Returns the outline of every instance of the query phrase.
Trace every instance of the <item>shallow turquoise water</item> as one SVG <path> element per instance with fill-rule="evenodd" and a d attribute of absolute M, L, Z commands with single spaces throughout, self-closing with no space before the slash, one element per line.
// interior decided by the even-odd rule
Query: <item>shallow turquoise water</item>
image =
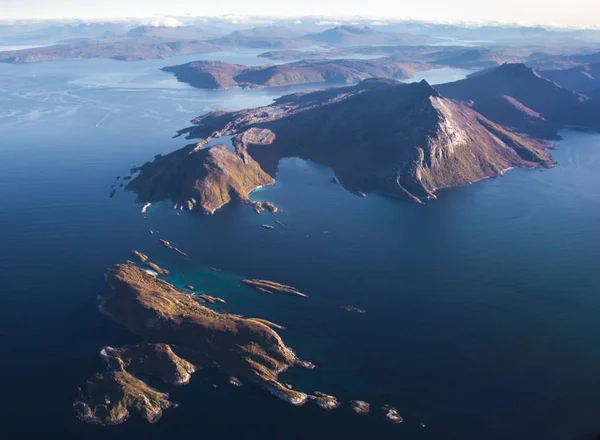
<path fill-rule="evenodd" d="M 600 361 L 598 319 L 600 302 L 597 273 L 600 211 L 600 135 L 568 130 L 554 155 L 561 166 L 545 171 L 514 170 L 502 178 L 486 180 L 469 187 L 440 191 L 438 199 L 423 206 L 372 195 L 364 200 L 329 182 L 330 169 L 298 159 L 282 160 L 275 185 L 252 193 L 255 199 L 270 200 L 285 210 L 279 214 L 256 215 L 250 207 L 232 203 L 213 217 L 174 212 L 167 203 L 152 205 L 145 220 L 129 193 L 107 198 L 113 180 L 133 166 L 182 146 L 185 141 L 171 137 L 193 117 L 213 108 L 238 108 L 267 104 L 282 91 L 261 90 L 214 92 L 191 89 L 157 70 L 169 60 L 127 64 L 110 61 L 71 62 L 21 66 L 0 65 L 0 133 L 0 230 L 5 232 L 0 250 L 0 369 L 2 432 L 61 434 L 63 438 L 148 437 L 207 435 L 229 438 L 259 438 L 269 433 L 276 438 L 373 437 L 377 438 L 544 439 L 587 438 L 599 432 L 600 386 L 596 378 Z M 344 407 L 329 414 L 313 406 L 292 408 L 251 387 L 232 389 L 211 372 L 197 374 L 189 386 L 171 389 L 173 398 L 182 405 L 152 427 L 137 419 L 117 428 L 102 429 L 79 424 L 70 407 L 78 387 L 104 366 L 96 354 L 104 344 L 120 345 L 137 339 L 96 312 L 95 297 L 109 293 L 103 279 L 104 268 L 127 259 L 134 248 L 149 254 L 153 260 L 175 272 L 173 280 L 228 299 L 228 310 L 273 321 L 288 328 L 281 335 L 300 355 L 318 365 L 315 371 L 291 371 L 285 378 L 304 391 L 321 390 L 346 400 L 363 397 L 376 405 L 395 403 L 406 420 L 402 426 L 390 426 L 377 413 L 361 419 Z M 264 278 L 296 286 L 311 298 L 265 295 L 240 285 L 240 277 Z M 188 260 L 162 247 L 147 229 L 151 228 L 191 255 Z M 259 225 L 277 220 L 289 225 L 270 232 Z M 348 313 L 339 307 L 350 304 L 368 310 L 364 315 Z"/>

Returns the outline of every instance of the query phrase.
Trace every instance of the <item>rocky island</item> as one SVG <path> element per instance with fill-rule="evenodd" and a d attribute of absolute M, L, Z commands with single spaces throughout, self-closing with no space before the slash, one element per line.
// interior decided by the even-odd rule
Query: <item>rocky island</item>
<path fill-rule="evenodd" d="M 96 375 L 89 380 L 86 391 L 73 406 L 81 420 L 94 424 L 111 425 L 122 423 L 132 414 L 140 415 L 151 422 L 158 421 L 163 410 L 176 406 L 169 399 L 169 395 L 158 391 L 136 376 L 149 376 L 174 384 L 186 384 L 193 373 L 203 367 L 214 367 L 227 376 L 239 378 L 255 384 L 283 400 L 295 405 L 303 405 L 308 398 L 306 394 L 287 387 L 278 381 L 279 373 L 301 362 L 270 325 L 268 321 L 242 317 L 225 313 L 219 313 L 203 305 L 206 301 L 201 297 L 187 293 L 152 275 L 132 263 L 116 265 L 108 270 L 106 277 L 113 294 L 99 299 L 102 312 L 148 342 L 141 344 L 119 348 L 105 347 L 100 354 L 110 368 L 108 372 Z"/>
<path fill-rule="evenodd" d="M 487 118 L 473 108 L 446 98 L 425 82 L 409 84 L 402 84 L 391 80 L 369 79 L 354 86 L 299 93 L 282 97 L 270 106 L 233 112 L 219 111 L 209 113 L 194 120 L 194 126 L 181 132 L 189 138 L 201 138 L 200 146 L 213 137 L 232 136 L 236 152 L 229 152 L 223 147 L 202 148 L 190 146 L 148 163 L 139 169 L 140 173 L 126 188 L 137 193 L 140 201 L 155 201 L 169 199 L 186 209 L 197 209 L 211 213 L 232 199 L 230 195 L 247 202 L 249 192 L 254 188 L 273 183 L 279 160 L 285 157 L 300 157 L 331 167 L 342 185 L 353 193 L 372 192 L 419 202 L 434 198 L 437 189 L 469 184 L 485 178 L 497 176 L 514 167 L 551 167 L 555 164 L 545 149 L 549 144 L 514 132 Z"/>

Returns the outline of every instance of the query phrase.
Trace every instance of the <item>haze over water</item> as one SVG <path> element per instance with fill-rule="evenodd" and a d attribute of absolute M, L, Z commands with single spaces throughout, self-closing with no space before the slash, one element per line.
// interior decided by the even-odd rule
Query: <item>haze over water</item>
<path fill-rule="evenodd" d="M 597 378 L 600 365 L 599 294 L 597 268 L 600 255 L 600 135 L 569 129 L 553 155 L 561 166 L 545 171 L 519 170 L 467 187 L 441 191 L 437 199 L 424 206 L 377 196 L 362 199 L 329 182 L 330 169 L 294 158 L 282 161 L 275 186 L 255 192 L 252 197 L 271 201 L 285 210 L 283 214 L 258 216 L 248 207 L 233 203 L 211 217 L 188 213 L 177 215 L 166 202 L 151 207 L 144 221 L 130 193 L 107 197 L 116 175 L 127 175 L 131 167 L 186 145 L 185 139 L 171 137 L 194 117 L 212 109 L 236 109 L 268 104 L 278 96 L 293 90 L 202 91 L 180 84 L 158 68 L 202 58 L 196 55 L 163 61 L 124 63 L 102 60 L 0 66 L 0 129 L 3 147 L 0 151 L 0 228 L 4 233 L 0 256 L 0 353 L 5 373 L 0 379 L 2 417 L 22 433 L 73 434 L 94 438 L 208 436 L 300 438 L 342 434 L 348 439 L 362 437 L 428 439 L 574 439 L 600 433 L 600 383 Z M 300 391 L 320 390 L 343 399 L 365 399 L 376 405 L 395 404 L 406 421 L 398 427 L 384 422 L 377 409 L 365 419 L 352 414 L 346 406 L 329 414 L 313 406 L 293 408 L 249 386 L 236 390 L 212 372 L 198 372 L 188 387 L 168 388 L 180 408 L 168 411 L 154 427 L 135 418 L 123 426 L 107 429 L 80 424 L 71 408 L 78 387 L 103 366 L 97 352 L 105 345 L 120 345 L 137 339 L 96 310 L 96 296 L 110 293 L 102 277 L 106 267 L 128 260 L 130 248 L 140 250 L 174 272 L 173 283 L 190 284 L 228 299 L 232 312 L 265 318 L 288 327 L 281 337 L 303 357 L 317 364 L 317 370 L 286 376 Z M 239 276 L 266 278 L 292 285 L 309 294 L 310 299 L 261 295 L 238 285 Z M 190 261 L 165 250 L 146 229 L 160 229 L 161 235 L 190 254 Z M 247 64 L 267 61 L 251 51 L 217 55 L 220 59 Z M 290 227 L 269 232 L 259 225 L 278 219 Z M 364 315 L 348 313 L 339 308 L 349 304 L 368 310 Z M 451 70 L 447 81 L 465 73 Z M 222 268 L 222 274 L 206 270 L 206 266 Z M 443 82 L 438 71 L 429 76 Z"/>

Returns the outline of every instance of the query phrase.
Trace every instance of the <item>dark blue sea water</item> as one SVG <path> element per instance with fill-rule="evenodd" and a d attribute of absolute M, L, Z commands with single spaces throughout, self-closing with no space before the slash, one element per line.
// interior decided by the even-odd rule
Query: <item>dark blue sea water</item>
<path fill-rule="evenodd" d="M 26 434 L 59 435 L 63 438 L 173 438 L 177 436 L 254 439 L 267 437 L 287 439 L 312 438 L 504 439 L 586 439 L 600 433 L 600 347 L 598 265 L 600 258 L 600 135 L 568 129 L 553 155 L 561 166 L 545 171 L 518 170 L 468 187 L 440 191 L 438 199 L 423 206 L 376 196 L 362 199 L 329 182 L 332 170 L 294 158 L 282 161 L 275 186 L 254 192 L 253 198 L 273 201 L 286 212 L 258 216 L 247 206 L 232 204 L 210 217 L 173 211 L 167 203 L 151 206 L 145 220 L 130 193 L 107 197 L 116 175 L 126 175 L 130 167 L 183 146 L 185 141 L 171 137 L 193 117 L 215 108 L 240 108 L 265 104 L 286 91 L 200 91 L 178 83 L 158 68 L 199 57 L 174 60 L 125 63 L 109 61 L 64 62 L 22 66 L 0 65 L 0 229 L 3 233 L 0 251 L 0 437 L 21 438 Z M 126 344 L 137 339 L 96 311 L 96 296 L 109 293 L 102 276 L 106 267 L 129 259 L 129 249 L 138 249 L 174 272 L 171 282 L 191 285 L 227 299 L 233 312 L 266 318 L 289 328 L 281 336 L 300 356 L 318 364 L 315 371 L 292 371 L 284 378 L 303 391 L 321 390 L 343 399 L 366 399 L 375 405 L 395 404 L 406 421 L 401 425 L 387 424 L 376 409 L 370 417 L 357 417 L 345 406 L 328 414 L 315 406 L 291 407 L 250 386 L 237 389 L 213 372 L 197 373 L 188 387 L 167 388 L 181 407 L 167 412 L 156 426 L 135 418 L 120 427 L 100 428 L 81 424 L 70 409 L 78 386 L 104 367 L 97 354 L 104 345 Z M 239 285 L 242 276 L 270 279 L 299 287 L 310 299 L 264 295 Z M 189 261 L 167 250 L 148 234 L 148 228 L 160 229 L 161 235 L 190 254 Z M 252 62 L 255 52 L 222 55 L 229 61 Z M 350 304 L 368 310 L 364 316 L 343 311 L 339 307 Z M 270 232 L 259 225 L 277 220 L 289 225 Z M 207 265 L 224 269 L 220 274 L 207 269 Z"/>

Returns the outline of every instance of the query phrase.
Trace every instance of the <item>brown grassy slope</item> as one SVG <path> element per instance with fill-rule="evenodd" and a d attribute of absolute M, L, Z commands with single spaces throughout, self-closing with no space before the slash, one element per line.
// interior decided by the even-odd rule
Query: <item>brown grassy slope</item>
<path fill-rule="evenodd" d="M 153 162 L 147 163 L 140 168 L 140 175 L 131 181 L 125 189 L 137 192 L 140 200 L 150 202 L 169 199 L 185 208 L 211 214 L 234 198 L 246 201 L 250 192 L 260 186 L 273 184 L 273 178 L 264 172 L 255 160 L 244 151 L 230 152 L 222 144 L 210 148 L 200 149 L 189 146 L 165 156 L 157 157 Z"/>
<path fill-rule="evenodd" d="M 178 290 L 168 283 L 149 275 L 133 264 L 123 264 L 111 268 L 107 274 L 107 279 L 115 293 L 103 301 L 101 309 L 134 333 L 149 340 L 179 346 L 178 354 L 194 365 L 216 365 L 228 375 L 245 378 L 266 388 L 279 390 L 284 388 L 277 380 L 277 373 L 295 364 L 296 358 L 293 352 L 287 348 L 277 333 L 266 325 L 256 320 L 219 313 L 201 305 L 194 296 Z M 290 400 L 303 398 L 301 393 L 285 389 Z"/>

